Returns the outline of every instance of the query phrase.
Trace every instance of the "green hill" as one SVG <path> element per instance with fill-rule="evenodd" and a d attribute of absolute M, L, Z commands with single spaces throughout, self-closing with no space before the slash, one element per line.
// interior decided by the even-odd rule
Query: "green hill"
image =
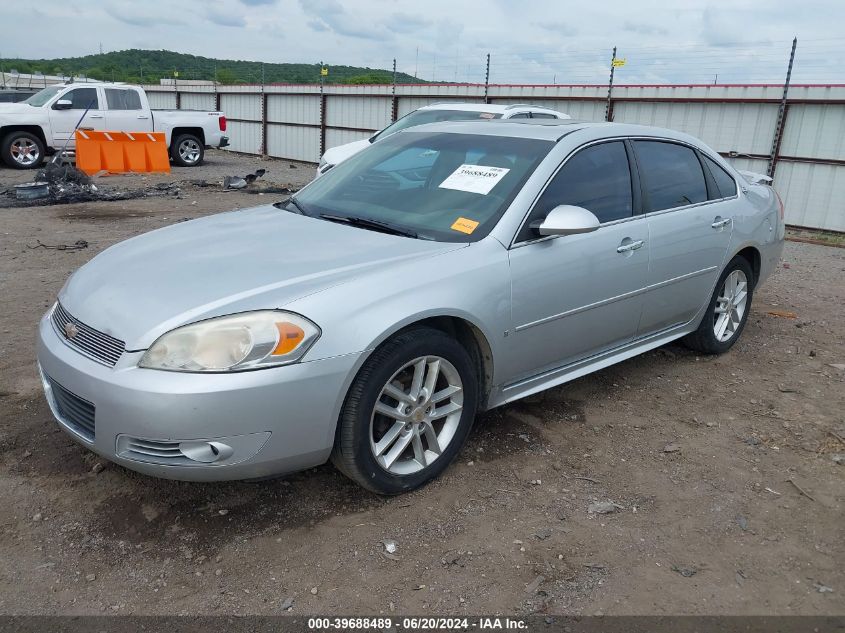
<path fill-rule="evenodd" d="M 162 50 L 149 50 L 132 49 L 80 57 L 30 60 L 24 59 L 0 59 L 0 69 L 8 71 L 14 69 L 21 73 L 42 73 L 48 75 L 66 75 L 83 76 L 99 80 L 138 83 L 158 83 L 160 78 L 172 78 L 177 71 L 180 80 L 216 80 L 223 84 L 254 83 L 284 83 L 318 83 L 320 79 L 320 65 L 300 63 L 266 63 L 237 60 L 222 60 Z M 392 83 L 392 70 L 361 67 L 328 65 L 329 71 L 326 81 L 330 83 L 363 84 Z M 405 73 L 397 73 L 397 83 L 425 83 Z"/>

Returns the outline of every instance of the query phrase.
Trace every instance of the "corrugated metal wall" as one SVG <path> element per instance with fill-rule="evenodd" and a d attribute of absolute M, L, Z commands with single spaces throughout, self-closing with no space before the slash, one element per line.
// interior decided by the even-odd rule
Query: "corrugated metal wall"
<path fill-rule="evenodd" d="M 392 86 L 326 86 L 322 97 L 318 85 L 178 86 L 178 105 L 183 109 L 215 110 L 218 104 L 229 120 L 230 150 L 314 162 L 326 148 L 365 138 L 390 123 L 394 110 L 399 117 L 430 103 L 457 101 L 484 102 L 484 85 L 404 85 Z M 772 148 L 782 87 L 774 85 L 724 86 L 643 86 L 614 86 L 612 108 L 613 120 L 672 128 L 696 136 L 722 154 L 739 169 L 765 173 Z M 845 232 L 845 86 L 793 86 L 790 90 L 785 122 L 775 165 L 775 185 L 785 200 L 788 224 Z M 604 120 L 607 101 L 607 86 L 572 86 L 490 85 L 487 97 L 491 103 L 533 103 L 565 112 L 578 120 Z M 160 109 L 178 107 L 174 86 L 147 86 L 151 107 Z"/>

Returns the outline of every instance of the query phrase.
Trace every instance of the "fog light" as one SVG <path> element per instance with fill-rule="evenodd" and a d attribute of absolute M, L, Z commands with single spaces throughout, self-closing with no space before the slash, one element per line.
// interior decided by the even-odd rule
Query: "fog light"
<path fill-rule="evenodd" d="M 235 450 L 230 446 L 221 442 L 213 441 L 184 441 L 179 444 L 179 451 L 186 457 L 192 460 L 204 463 L 211 463 L 229 458 Z"/>

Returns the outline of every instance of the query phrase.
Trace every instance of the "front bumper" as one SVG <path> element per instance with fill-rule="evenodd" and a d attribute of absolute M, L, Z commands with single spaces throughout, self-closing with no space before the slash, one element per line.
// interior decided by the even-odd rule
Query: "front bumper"
<path fill-rule="evenodd" d="M 196 481 L 214 481 L 258 478 L 287 473 L 319 465 L 328 459 L 334 440 L 335 427 L 346 391 L 357 368 L 360 353 L 275 368 L 227 374 L 191 374 L 137 368 L 142 352 L 125 352 L 113 368 L 88 358 L 69 346 L 53 327 L 49 311 L 40 322 L 38 336 L 38 360 L 48 402 L 61 428 L 78 442 L 107 459 L 131 469 L 157 477 Z M 62 403 L 79 415 L 77 403 L 90 404 L 91 432 L 63 416 Z M 200 455 L 211 444 L 226 447 L 216 462 L 196 461 L 189 456 Z M 68 393 L 78 399 L 67 406 Z"/>

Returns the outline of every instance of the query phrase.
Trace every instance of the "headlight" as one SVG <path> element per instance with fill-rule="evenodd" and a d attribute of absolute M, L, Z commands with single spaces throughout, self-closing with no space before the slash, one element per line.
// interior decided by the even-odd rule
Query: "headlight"
<path fill-rule="evenodd" d="M 222 372 L 247 370 L 288 364 L 299 361 L 320 335 L 319 327 L 303 317 L 289 312 L 267 310 L 251 312 L 210 319 L 178 328 L 159 337 L 140 359 L 139 367 L 164 370 L 191 372 Z"/>

